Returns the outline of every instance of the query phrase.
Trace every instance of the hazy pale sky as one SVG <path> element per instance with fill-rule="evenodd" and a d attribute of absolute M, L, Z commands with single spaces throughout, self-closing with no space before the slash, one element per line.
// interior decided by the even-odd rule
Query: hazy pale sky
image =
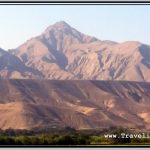
<path fill-rule="evenodd" d="M 6 50 L 18 47 L 21 44 L 32 37 L 36 36 L 42 33 L 48 26 L 53 24 L 56 22 L 63 20 L 81 32 L 90 35 L 94 36 L 102 40 L 110 40 L 119 42 L 130 41 L 128 40 L 140 41 L 144 43 L 150 44 L 150 5 L 136 6 L 138 5 L 23 5 L 0 5 L 0 47 Z"/>

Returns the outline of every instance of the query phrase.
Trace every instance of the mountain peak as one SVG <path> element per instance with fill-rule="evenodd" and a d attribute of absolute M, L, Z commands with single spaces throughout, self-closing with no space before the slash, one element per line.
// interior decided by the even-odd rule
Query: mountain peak
<path fill-rule="evenodd" d="M 57 22 L 53 25 L 55 26 L 66 27 L 64 26 L 70 27 L 70 25 L 64 21 L 60 21 L 58 22 Z"/>
<path fill-rule="evenodd" d="M 62 30 L 67 29 L 71 29 L 71 26 L 64 21 L 58 21 L 60 22 L 56 22 L 55 24 L 49 26 L 46 30 L 47 31 L 51 30 L 52 29 Z"/>
<path fill-rule="evenodd" d="M 61 21 L 57 22 L 55 24 L 51 25 L 46 29 L 42 35 L 42 39 L 43 38 L 43 34 L 47 39 L 50 35 L 52 39 L 53 36 L 53 39 L 57 37 L 58 38 L 57 41 L 61 41 L 60 40 L 62 41 L 62 39 L 66 39 L 65 38 L 63 38 L 67 36 L 70 40 L 71 43 L 73 43 L 72 39 L 74 39 L 75 43 L 87 43 L 95 41 L 99 40 L 98 39 L 94 37 L 89 36 L 84 34 L 72 27 L 67 23 L 64 21 Z M 68 44 L 68 39 L 67 42 Z"/>

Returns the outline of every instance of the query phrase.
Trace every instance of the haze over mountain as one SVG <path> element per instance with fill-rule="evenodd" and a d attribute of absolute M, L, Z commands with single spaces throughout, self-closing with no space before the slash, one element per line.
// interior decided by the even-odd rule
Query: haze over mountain
<path fill-rule="evenodd" d="M 16 49 L 8 52 L 15 58 L 19 65 L 17 68 L 21 68 L 18 70 L 11 66 L 9 74 L 6 75 L 2 72 L 5 72 L 4 67 L 0 69 L 0 74 L 5 78 L 25 78 L 56 79 L 60 79 L 64 80 L 69 79 L 106 80 L 120 80 L 143 81 L 150 81 L 150 46 L 134 41 L 129 41 L 122 43 L 118 43 L 111 41 L 102 41 L 94 37 L 89 36 L 82 33 L 73 28 L 65 22 L 62 21 L 50 26 L 40 35 L 32 38 L 27 41 Z M 10 59 L 10 64 L 14 64 L 13 60 Z M 26 67 L 26 69 L 23 68 Z"/>

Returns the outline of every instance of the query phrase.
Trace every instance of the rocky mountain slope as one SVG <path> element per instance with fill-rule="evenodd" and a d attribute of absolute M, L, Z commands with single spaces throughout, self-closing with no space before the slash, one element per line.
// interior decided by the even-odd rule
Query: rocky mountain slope
<path fill-rule="evenodd" d="M 101 41 L 94 37 L 88 36 L 80 32 L 73 28 L 63 21 L 62 21 L 50 26 L 40 35 L 29 40 L 14 50 L 11 50 L 7 52 L 1 49 L 0 50 L 0 78 L 29 79 L 44 79 L 73 80 L 81 79 L 90 80 L 119 80 L 142 81 L 150 81 L 150 46 L 140 43 L 141 42 L 130 41 L 122 43 L 118 43 L 110 41 Z"/>
<path fill-rule="evenodd" d="M 8 80 L 0 79 L 0 117 L 1 119 L 0 124 L 0 128 L 4 129 L 8 128 L 21 129 L 30 129 L 34 127 L 64 127 L 69 126 L 77 129 L 102 128 L 106 128 L 112 126 L 122 126 L 132 128 L 150 129 L 150 117 L 149 119 L 150 111 L 150 83 L 138 82 L 116 81 L 75 81 L 65 80 L 67 81 L 55 80 Z"/>
<path fill-rule="evenodd" d="M 0 120 L 0 128 L 5 129 L 9 128 L 20 129 L 30 129 L 34 127 L 64 127 L 69 126 L 77 129 L 94 128 L 104 128 L 112 126 L 125 126 L 131 128 L 150 129 L 150 82 L 150 46 L 143 44 L 139 42 L 129 41 L 122 43 L 118 43 L 111 41 L 102 41 L 96 38 L 84 34 L 78 31 L 63 21 L 61 21 L 47 28 L 42 34 L 27 41 L 16 49 L 8 51 L 0 50 Z"/>
<path fill-rule="evenodd" d="M 110 41 L 103 41 L 99 40 L 94 37 L 88 36 L 80 32 L 73 28 L 63 21 L 62 21 L 48 27 L 42 34 L 29 40 L 20 46 L 15 50 L 11 52 L 16 56 L 28 67 L 37 70 L 42 74 L 41 78 L 50 79 L 71 79 L 110 80 L 120 80 L 143 81 L 150 81 L 150 46 L 143 44 L 139 42 L 132 41 L 128 41 L 123 43 L 118 43 Z"/>
<path fill-rule="evenodd" d="M 31 79 L 36 77 L 37 78 L 38 78 L 43 75 L 37 70 L 26 66 L 17 56 L 13 55 L 10 53 L 1 49 L 0 50 L 0 78 L 6 79 L 10 78 L 17 79 L 26 79 L 31 78 Z"/>

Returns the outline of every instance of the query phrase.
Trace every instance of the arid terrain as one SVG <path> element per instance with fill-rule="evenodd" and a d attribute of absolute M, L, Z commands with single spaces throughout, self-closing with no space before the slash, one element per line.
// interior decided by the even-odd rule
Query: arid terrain
<path fill-rule="evenodd" d="M 56 128 L 69 126 L 78 129 L 85 129 L 108 128 L 112 126 L 121 126 L 130 128 L 145 129 L 150 129 L 150 46 L 136 41 L 128 41 L 123 43 L 119 43 L 111 41 L 102 41 L 96 38 L 84 34 L 78 31 L 63 21 L 62 21 L 48 27 L 41 35 L 32 38 L 16 48 L 8 51 L 0 49 L 0 129 L 6 129 L 10 128 L 17 129 L 30 129 L 36 127 L 49 127 Z"/>
<path fill-rule="evenodd" d="M 29 129 L 35 127 L 49 127 L 56 128 L 68 126 L 77 129 L 104 128 L 115 126 L 122 126 L 132 128 L 150 128 L 150 103 L 149 99 L 150 95 L 150 83 L 137 82 L 115 81 L 82 81 L 76 80 L 72 81 L 68 80 L 63 81 L 61 80 L 16 80 L 0 80 L 0 104 L 0 116 L 1 120 L 0 124 L 0 128 L 4 129 L 8 128 L 23 129 Z"/>
<path fill-rule="evenodd" d="M 94 37 L 89 36 L 82 33 L 73 28 L 63 21 L 62 21 L 48 27 L 40 36 L 34 37 L 30 39 L 20 46 L 13 50 L 6 51 L 0 50 L 0 75 L 2 78 L 25 79 L 49 79 L 64 80 L 68 79 L 72 80 L 76 79 L 91 80 L 119 80 L 142 81 L 150 81 L 150 46 L 139 42 L 133 41 L 129 41 L 122 43 L 118 43 L 111 41 L 102 41 Z"/>

